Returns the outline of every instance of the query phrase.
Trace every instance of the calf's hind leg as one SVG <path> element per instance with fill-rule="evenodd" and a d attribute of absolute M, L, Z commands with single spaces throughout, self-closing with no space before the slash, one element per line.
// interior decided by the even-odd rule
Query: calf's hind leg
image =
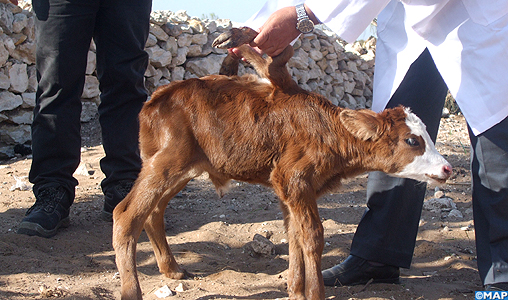
<path fill-rule="evenodd" d="M 153 247 L 159 269 L 160 272 L 169 278 L 176 279 L 182 279 L 188 276 L 187 275 L 186 271 L 180 268 L 176 261 L 168 244 L 166 239 L 164 221 L 164 213 L 169 201 L 188 183 L 190 179 L 184 180 L 173 189 L 165 194 L 158 204 L 146 220 L 144 228 L 148 236 Z"/>
<path fill-rule="evenodd" d="M 185 164 L 187 160 L 179 156 L 181 160 L 171 159 L 172 150 L 165 154 L 158 153 L 144 162 L 143 167 L 138 178 L 131 191 L 127 196 L 115 209 L 113 215 L 113 245 L 116 255 L 116 263 L 120 274 L 122 290 L 122 299 L 141 299 L 141 291 L 136 270 L 136 244 L 140 234 L 148 219 L 147 232 L 156 249 L 156 254 L 161 256 L 157 258 L 160 267 L 162 262 L 171 262 L 161 269 L 166 275 L 179 277 L 183 273 L 177 265 L 166 241 L 163 227 L 163 209 L 160 201 L 169 201 L 169 197 L 164 197 L 165 192 L 170 190 L 168 196 L 175 194 L 182 188 L 191 177 L 186 176 L 189 172 Z"/>
<path fill-rule="evenodd" d="M 127 208 L 136 209 L 133 204 L 136 193 L 136 183 L 130 192 L 123 201 L 118 204 L 113 213 L 113 246 L 115 250 L 116 258 L 116 263 L 121 279 L 121 300 L 142 299 L 142 295 L 136 271 L 136 258 L 135 260 L 136 245 L 140 234 L 143 227 L 144 219 L 135 220 L 130 218 L 130 214 Z"/>

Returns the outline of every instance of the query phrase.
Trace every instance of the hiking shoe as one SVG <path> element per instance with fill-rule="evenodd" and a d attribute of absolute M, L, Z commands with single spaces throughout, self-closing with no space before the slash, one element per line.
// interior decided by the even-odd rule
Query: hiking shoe
<path fill-rule="evenodd" d="M 388 265 L 374 266 L 366 260 L 356 256 L 351 255 L 340 264 L 326 270 L 322 271 L 325 286 L 349 286 L 365 284 L 372 279 L 372 283 L 399 283 L 400 272 L 398 267 Z"/>
<path fill-rule="evenodd" d="M 32 236 L 37 236 L 49 238 L 55 235 L 58 229 L 68 227 L 70 223 L 69 210 L 72 200 L 67 190 L 61 186 L 56 187 L 49 187 L 40 189 L 35 196 L 36 196 L 36 201 L 34 205 L 28 209 L 18 228 L 17 233 Z"/>
<path fill-rule="evenodd" d="M 499 283 L 487 284 L 485 287 L 485 291 L 508 291 L 508 282 L 503 282 Z"/>
<path fill-rule="evenodd" d="M 106 221 L 112 222 L 113 211 L 116 206 L 122 201 L 131 190 L 133 185 L 133 181 L 129 181 L 125 180 L 126 181 L 121 181 L 116 185 L 111 188 L 105 189 L 104 193 L 105 199 L 104 206 L 101 215 L 102 219 Z"/>

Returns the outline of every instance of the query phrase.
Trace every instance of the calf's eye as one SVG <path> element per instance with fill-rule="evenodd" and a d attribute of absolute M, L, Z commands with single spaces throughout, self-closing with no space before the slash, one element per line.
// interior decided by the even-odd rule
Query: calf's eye
<path fill-rule="evenodd" d="M 405 138 L 405 142 L 410 146 L 414 147 L 419 146 L 419 143 L 416 139 L 412 138 L 407 138 L 406 140 Z"/>

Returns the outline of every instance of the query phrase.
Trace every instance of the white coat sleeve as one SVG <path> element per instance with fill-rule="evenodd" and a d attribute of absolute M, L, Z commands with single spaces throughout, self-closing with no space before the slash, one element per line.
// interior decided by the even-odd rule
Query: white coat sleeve
<path fill-rule="evenodd" d="M 328 0 L 307 0 L 305 3 L 318 19 L 336 33 L 340 37 L 350 43 L 354 42 L 367 27 L 370 23 L 383 9 L 391 0 L 340 0 L 336 1 Z"/>
<path fill-rule="evenodd" d="M 327 26 L 343 39 L 351 43 L 355 41 L 370 23 L 391 0 L 306 0 L 268 0 L 261 9 L 243 24 L 254 29 L 261 27 L 271 14 L 277 10 L 289 6 L 294 6 L 304 2 L 309 7 L 319 20 Z"/>
<path fill-rule="evenodd" d="M 488 0 L 486 4 L 484 0 L 462 0 L 462 1 L 472 20 L 472 21 L 481 25 L 486 26 L 494 22 L 504 16 L 508 13 L 508 4 L 506 0 Z"/>
<path fill-rule="evenodd" d="M 245 26 L 251 27 L 251 28 L 256 30 L 262 26 L 266 21 L 271 14 L 280 9 L 289 6 L 295 6 L 299 4 L 304 3 L 304 0 L 269 0 L 265 2 L 262 8 L 242 24 Z"/>

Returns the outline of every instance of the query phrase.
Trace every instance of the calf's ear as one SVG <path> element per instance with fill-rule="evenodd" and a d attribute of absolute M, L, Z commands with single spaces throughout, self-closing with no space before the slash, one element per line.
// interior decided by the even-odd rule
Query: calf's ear
<path fill-rule="evenodd" d="M 376 140 L 382 133 L 382 123 L 377 114 L 371 110 L 365 109 L 360 110 L 345 110 L 341 112 L 339 116 L 341 121 L 346 129 L 348 131 L 354 136 L 359 139 L 364 140 Z"/>

